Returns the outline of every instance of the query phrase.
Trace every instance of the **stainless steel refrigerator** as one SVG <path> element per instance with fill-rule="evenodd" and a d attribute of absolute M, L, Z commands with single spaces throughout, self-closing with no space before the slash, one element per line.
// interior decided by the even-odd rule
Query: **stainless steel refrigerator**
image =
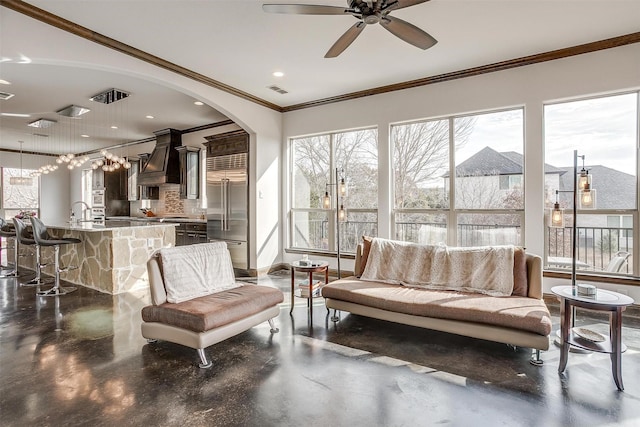
<path fill-rule="evenodd" d="M 248 218 L 247 153 L 235 153 L 237 154 L 221 155 L 207 158 L 206 186 L 207 204 L 207 237 L 209 241 L 226 241 L 229 249 L 234 269 L 248 270 L 248 247 L 247 243 L 248 229 Z"/>

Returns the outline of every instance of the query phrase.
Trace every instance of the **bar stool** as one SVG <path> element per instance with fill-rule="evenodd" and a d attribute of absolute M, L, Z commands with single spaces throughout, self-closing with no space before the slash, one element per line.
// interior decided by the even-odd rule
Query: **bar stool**
<path fill-rule="evenodd" d="M 33 236 L 36 243 L 41 246 L 50 247 L 54 247 L 54 287 L 46 291 L 37 292 L 37 296 L 51 296 L 64 295 L 77 290 L 77 287 L 64 287 L 60 286 L 60 273 L 67 271 L 72 267 L 61 269 L 59 265 L 59 252 L 61 244 L 62 245 L 82 243 L 81 239 L 71 238 L 55 238 L 49 235 L 47 228 L 37 217 L 31 217 L 31 221 L 33 232 Z"/>
<path fill-rule="evenodd" d="M 2 239 L 13 240 L 14 258 L 14 263 L 12 268 L 8 262 L 6 266 L 0 265 L 0 278 L 18 277 L 18 240 L 16 236 L 16 231 L 14 226 L 13 228 L 2 218 L 0 218 L 0 236 Z M 6 249 L 9 249 L 8 245 Z"/>
<path fill-rule="evenodd" d="M 41 278 L 41 268 L 47 264 L 41 264 L 41 251 L 40 247 L 33 238 L 32 234 L 27 229 L 27 224 L 20 219 L 14 218 L 13 221 L 16 232 L 16 237 L 19 243 L 22 245 L 35 247 L 35 255 L 36 259 L 35 268 L 36 276 L 31 280 L 20 285 L 22 286 L 39 286 L 47 283 Z"/>

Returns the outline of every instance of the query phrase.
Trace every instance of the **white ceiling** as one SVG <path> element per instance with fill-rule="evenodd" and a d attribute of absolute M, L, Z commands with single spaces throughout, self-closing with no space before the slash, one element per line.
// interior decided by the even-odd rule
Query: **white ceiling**
<path fill-rule="evenodd" d="M 337 58 L 325 59 L 326 50 L 357 20 L 350 16 L 319 16 L 268 14 L 262 11 L 262 1 L 242 0 L 111 0 L 29 0 L 28 3 L 114 39 L 283 107 L 343 94 L 474 67 L 628 34 L 640 31 L 640 0 L 435 0 L 392 12 L 392 16 L 401 18 L 425 30 L 439 41 L 433 48 L 423 51 L 400 40 L 379 25 L 369 25 L 350 47 Z M 30 64 L 28 73 L 12 64 L 1 63 L 0 79 L 12 81 L 12 86 L 0 85 L 0 90 L 16 93 L 15 99 L 0 102 L 1 112 L 14 112 L 17 107 L 39 117 L 74 103 L 90 107 L 87 96 L 111 87 L 132 91 L 128 116 L 143 117 L 150 114 L 174 120 L 153 122 L 137 119 L 131 134 L 121 131 L 121 138 L 136 139 L 152 136 L 151 131 L 171 127 L 182 129 L 220 120 L 222 116 L 208 107 L 195 108 L 192 98 L 156 84 L 93 70 Z M 1 118 L 0 147 L 16 147 L 15 131 L 25 131 L 24 121 Z M 346 6 L 345 0 L 286 0 L 282 3 L 301 3 Z M 15 52 L 21 40 L 3 38 L 0 48 Z M 266 87 L 274 84 L 290 92 L 282 96 Z M 274 71 L 284 71 L 284 78 L 272 77 Z M 166 108 L 172 110 L 154 114 L 153 108 Z M 15 132 L 5 137 L 5 127 Z M 100 145 L 109 139 L 106 132 Z"/>

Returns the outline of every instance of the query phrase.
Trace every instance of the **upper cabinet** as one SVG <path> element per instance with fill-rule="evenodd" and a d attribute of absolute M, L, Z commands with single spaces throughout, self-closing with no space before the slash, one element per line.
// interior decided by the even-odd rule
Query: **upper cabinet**
<path fill-rule="evenodd" d="M 138 176 L 140 169 L 140 160 L 129 159 L 131 166 L 127 172 L 127 184 L 128 190 L 127 192 L 129 201 L 135 201 L 140 199 L 140 192 L 138 186 Z"/>
<path fill-rule="evenodd" d="M 215 157 L 241 153 L 248 153 L 249 149 L 249 135 L 243 130 L 237 130 L 228 132 L 204 137 L 208 141 L 203 144 L 206 146 L 207 157 Z"/>
<path fill-rule="evenodd" d="M 180 166 L 180 199 L 198 199 L 199 195 L 200 179 L 200 151 L 197 147 L 180 146 L 175 148 L 179 152 Z"/>

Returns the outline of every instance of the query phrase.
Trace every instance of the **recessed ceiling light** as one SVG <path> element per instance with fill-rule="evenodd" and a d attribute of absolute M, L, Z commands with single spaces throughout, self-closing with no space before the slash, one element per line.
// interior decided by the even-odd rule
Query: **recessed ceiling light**
<path fill-rule="evenodd" d="M 111 129 L 118 129 L 118 126 L 113 125 L 112 127 L 111 125 Z"/>
<path fill-rule="evenodd" d="M 84 138 L 89 138 L 90 136 L 86 134 L 81 134 L 80 136 Z"/>
<path fill-rule="evenodd" d="M 283 77 L 284 75 L 284 73 L 280 71 L 275 71 L 277 72 L 273 72 L 273 76 L 276 77 Z"/>
<path fill-rule="evenodd" d="M 200 101 L 195 101 L 194 104 L 198 106 L 200 106 L 204 105 L 204 103 Z"/>
<path fill-rule="evenodd" d="M 32 116 L 30 114 L 14 113 L 0 113 L 0 115 L 8 117 L 20 117 L 27 118 Z"/>
<path fill-rule="evenodd" d="M 150 115 L 144 116 L 148 119 L 154 119 L 154 116 Z"/>
<path fill-rule="evenodd" d="M 10 82 L 2 79 L 0 79 L 0 84 L 8 85 L 12 84 Z"/>

